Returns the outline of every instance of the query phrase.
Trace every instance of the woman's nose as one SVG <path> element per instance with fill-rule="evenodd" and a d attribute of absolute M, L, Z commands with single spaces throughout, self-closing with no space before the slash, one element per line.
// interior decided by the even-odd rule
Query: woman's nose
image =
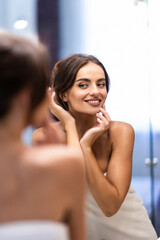
<path fill-rule="evenodd" d="M 95 95 L 99 94 L 99 91 L 96 85 L 92 85 L 94 86 L 91 86 L 90 91 L 90 95 Z"/>

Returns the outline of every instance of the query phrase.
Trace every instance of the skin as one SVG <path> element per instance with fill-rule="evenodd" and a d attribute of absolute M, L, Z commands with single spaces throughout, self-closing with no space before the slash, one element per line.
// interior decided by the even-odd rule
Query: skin
<path fill-rule="evenodd" d="M 51 104 L 50 108 L 53 114 L 58 117 L 61 122 L 56 125 L 59 125 L 59 134 L 62 138 L 62 142 L 68 144 L 68 138 L 70 141 L 75 140 L 77 149 L 82 150 L 84 158 L 87 182 L 94 198 L 105 215 L 109 217 L 115 214 L 120 207 L 128 191 L 130 185 L 132 170 L 132 156 L 134 140 L 134 131 L 131 125 L 123 122 L 111 121 L 109 116 L 104 107 L 104 104 L 107 96 L 107 92 L 105 84 L 105 76 L 102 68 L 94 63 L 88 63 L 79 70 L 76 77 L 74 85 L 65 93 L 62 95 L 62 99 L 68 103 L 69 109 L 69 113 L 64 110 L 54 102 L 54 93 L 51 97 Z M 34 133 L 33 140 L 35 145 L 41 133 L 42 142 L 45 129 L 41 128 Z M 66 125 L 63 123 L 64 119 L 68 119 Z M 103 175 L 107 172 L 106 176 Z"/>
<path fill-rule="evenodd" d="M 36 126 L 45 125 L 46 127 L 49 120 L 48 114 L 49 100 L 48 95 L 34 111 L 29 114 L 30 98 L 29 90 L 25 89 L 15 96 L 12 102 L 11 110 L 8 113 L 0 122 L 0 150 L 1 154 L 0 159 L 0 217 L 0 222 L 2 223 L 27 220 L 48 220 L 65 223 L 69 226 L 70 234 L 70 239 L 85 240 L 85 227 L 83 210 L 85 182 L 84 165 L 81 158 L 73 147 L 69 146 L 52 144 L 50 145 L 29 147 L 24 145 L 21 140 L 21 136 L 22 132 L 26 126 L 31 123 Z M 52 134 L 52 141 L 55 143 L 60 143 L 59 138 L 55 128 L 52 126 L 52 132 L 54 129 L 54 137 Z"/>

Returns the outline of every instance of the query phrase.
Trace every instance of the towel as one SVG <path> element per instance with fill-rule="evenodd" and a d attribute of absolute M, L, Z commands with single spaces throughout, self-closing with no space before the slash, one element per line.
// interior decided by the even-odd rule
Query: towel
<path fill-rule="evenodd" d="M 114 216 L 110 217 L 106 217 L 101 210 L 94 199 L 89 189 L 87 190 L 86 211 L 86 216 L 88 235 L 88 240 L 157 240 L 157 235 L 153 227 L 146 210 L 141 199 L 137 196 L 135 191 L 133 187 L 130 187 L 125 199 L 118 212 Z"/>

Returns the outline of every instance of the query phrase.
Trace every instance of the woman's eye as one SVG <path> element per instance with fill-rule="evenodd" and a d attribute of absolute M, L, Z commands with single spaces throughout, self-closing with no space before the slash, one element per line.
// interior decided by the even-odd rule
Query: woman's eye
<path fill-rule="evenodd" d="M 85 84 L 79 84 L 78 86 L 81 88 L 85 88 L 89 85 Z"/>
<path fill-rule="evenodd" d="M 99 82 L 98 87 L 103 87 L 107 85 L 104 83 L 100 83 Z"/>

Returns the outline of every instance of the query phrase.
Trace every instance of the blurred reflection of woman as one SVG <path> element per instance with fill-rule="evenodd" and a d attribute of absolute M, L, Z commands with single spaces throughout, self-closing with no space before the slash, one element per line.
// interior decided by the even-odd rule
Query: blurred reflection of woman
<path fill-rule="evenodd" d="M 113 121 L 112 122 L 104 106 L 109 89 L 109 77 L 104 67 L 100 61 L 93 56 L 87 55 L 76 54 L 58 62 L 53 69 L 52 80 L 54 93 L 51 98 L 51 112 L 61 121 L 57 125 L 62 142 L 66 143 L 66 138 L 75 139 L 77 132 L 85 162 L 88 187 L 86 205 L 86 213 L 87 219 L 89 240 L 130 240 L 143 240 L 152 240 L 157 239 L 156 234 L 141 201 L 137 196 L 133 188 L 129 188 L 130 186 L 132 167 L 132 155 L 134 140 L 134 131 L 131 125 L 123 122 Z M 44 143 L 47 139 L 45 129 L 41 128 L 34 133 L 33 140 L 35 144 L 38 140 Z M 72 126 L 62 124 L 63 115 L 68 119 L 68 123 L 72 121 Z"/>
<path fill-rule="evenodd" d="M 75 148 L 62 145 L 56 146 L 51 145 L 30 147 L 24 145 L 21 140 L 21 135 L 23 130 L 27 125 L 32 124 L 36 126 L 46 125 L 48 121 L 49 98 L 47 92 L 49 81 L 49 69 L 47 52 L 42 44 L 38 43 L 34 43 L 24 38 L 11 35 L 11 34 L 4 33 L 0 35 L 0 154 L 0 240 L 32 240 L 47 240 L 51 239 L 64 240 L 80 240 L 85 239 L 83 204 L 85 185 L 85 175 L 83 158 L 80 158 Z M 55 128 L 52 128 L 52 141 L 57 143 L 58 139 Z"/>

